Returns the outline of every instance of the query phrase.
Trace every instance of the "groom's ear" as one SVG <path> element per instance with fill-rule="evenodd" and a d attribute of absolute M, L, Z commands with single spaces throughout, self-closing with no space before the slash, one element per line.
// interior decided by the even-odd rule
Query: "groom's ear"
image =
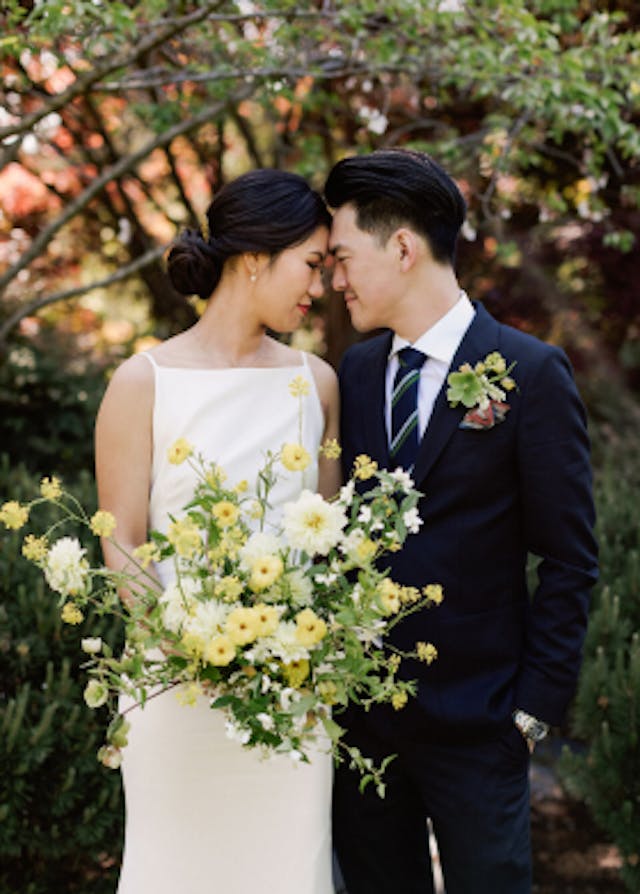
<path fill-rule="evenodd" d="M 393 250 L 396 254 L 399 266 L 400 272 L 408 272 L 414 265 L 418 257 L 419 251 L 418 237 L 413 231 L 407 228 L 400 228 L 395 231 L 391 237 Z"/>

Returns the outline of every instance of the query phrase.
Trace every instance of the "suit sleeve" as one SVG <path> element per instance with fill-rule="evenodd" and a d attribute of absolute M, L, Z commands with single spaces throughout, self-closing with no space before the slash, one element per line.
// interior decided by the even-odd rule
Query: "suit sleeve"
<path fill-rule="evenodd" d="M 529 552 L 539 557 L 538 584 L 529 604 L 523 662 L 519 674 L 515 706 L 551 724 L 561 723 L 576 686 L 587 623 L 590 590 L 597 579 L 597 547 L 593 536 L 594 514 L 589 443 L 584 409 L 576 388 L 569 362 L 562 351 L 551 347 L 522 395 L 518 439 L 518 455 L 525 543 Z"/>

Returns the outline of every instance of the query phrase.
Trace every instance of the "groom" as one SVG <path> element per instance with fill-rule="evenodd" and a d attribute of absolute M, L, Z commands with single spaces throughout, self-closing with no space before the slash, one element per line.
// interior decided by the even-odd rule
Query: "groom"
<path fill-rule="evenodd" d="M 408 617 L 392 634 L 394 645 L 408 652 L 418 640 L 435 644 L 439 656 L 432 666 L 404 660 L 399 673 L 418 682 L 418 696 L 397 712 L 384 705 L 366 712 L 352 707 L 337 719 L 366 756 L 398 755 L 386 770 L 387 796 L 380 800 L 371 785 L 361 795 L 356 774 L 343 765 L 337 768 L 334 798 L 334 840 L 349 894 L 423 894 L 434 891 L 425 823 L 430 818 L 437 841 L 447 894 L 527 894 L 531 888 L 528 773 L 530 752 L 552 725 L 561 723 L 575 687 L 587 619 L 588 593 L 597 576 L 589 450 L 584 411 L 564 352 L 498 322 L 461 290 L 454 271 L 455 247 L 466 205 L 454 181 L 427 155 L 400 150 L 385 150 L 340 161 L 331 172 L 324 192 L 335 213 L 330 247 L 334 257 L 333 288 L 343 293 L 354 326 L 360 333 L 383 327 L 386 331 L 349 349 L 341 367 L 343 471 L 349 475 L 356 455 L 369 454 L 381 467 L 409 469 L 424 497 L 419 505 L 423 526 L 389 562 L 392 579 L 407 586 L 443 585 L 443 604 Z M 467 363 L 465 380 L 477 398 L 473 406 L 455 405 L 446 378 Z M 499 393 L 483 391 L 480 364 L 507 379 Z M 527 593 L 526 564 L 529 553 L 539 558 L 535 592 Z"/>

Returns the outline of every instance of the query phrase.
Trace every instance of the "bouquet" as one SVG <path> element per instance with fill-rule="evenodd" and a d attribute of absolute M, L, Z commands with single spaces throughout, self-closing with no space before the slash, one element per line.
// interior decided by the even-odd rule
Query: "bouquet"
<path fill-rule="evenodd" d="M 281 466 L 303 472 L 311 457 L 301 444 L 285 444 L 278 452 L 268 453 L 258 475 L 256 493 L 249 494 L 246 482 L 228 483 L 224 470 L 196 453 L 183 437 L 169 449 L 170 462 L 191 464 L 196 485 L 182 516 L 172 519 L 166 533 L 152 531 L 148 541 L 129 554 L 123 570 L 89 566 L 82 542 L 71 536 L 53 537 L 65 520 L 81 521 L 93 535 L 109 539 L 117 546 L 117 519 L 102 509 L 90 516 L 56 478 L 42 479 L 40 496 L 27 505 L 11 501 L 0 507 L 0 519 L 9 528 L 22 528 L 39 502 L 54 502 L 62 516 L 43 536 L 26 535 L 21 552 L 41 568 L 50 587 L 58 594 L 63 622 L 82 624 L 87 608 L 123 616 L 126 646 L 117 656 L 99 637 L 81 638 L 89 678 L 83 697 L 90 708 L 108 705 L 111 718 L 99 758 L 107 767 L 118 768 L 127 739 L 128 713 L 170 689 L 187 706 L 203 698 L 225 714 L 227 734 L 245 745 L 307 761 L 310 749 L 327 739 L 338 761 L 347 757 L 366 783 L 372 780 L 382 796 L 385 761 L 380 767 L 341 740 L 344 732 L 334 718 L 350 700 L 366 707 L 388 701 L 399 711 L 415 692 L 415 683 L 397 678 L 402 658 L 413 657 L 430 664 L 438 655 L 434 646 L 420 641 L 412 653 L 401 652 L 382 640 L 406 615 L 442 601 L 442 589 L 433 583 L 422 590 L 397 584 L 377 565 L 381 555 L 398 550 L 421 523 L 416 506 L 421 495 L 405 471 L 381 471 L 368 456 L 358 457 L 350 480 L 330 502 L 307 490 L 285 505 L 280 523 L 271 531 L 267 524 L 270 494 Z M 172 569 L 163 588 L 153 568 L 158 561 Z M 334 459 L 340 453 L 337 443 L 329 442 L 320 449 Z M 119 710 L 120 695 L 128 696 L 129 705 Z"/>

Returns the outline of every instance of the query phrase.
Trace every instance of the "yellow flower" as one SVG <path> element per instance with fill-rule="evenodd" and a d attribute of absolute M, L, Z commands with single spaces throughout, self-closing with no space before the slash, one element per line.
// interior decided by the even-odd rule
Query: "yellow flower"
<path fill-rule="evenodd" d="M 253 562 L 251 570 L 250 587 L 254 592 L 258 592 L 267 588 L 273 584 L 281 575 L 283 571 L 283 565 L 282 561 L 278 556 L 272 555 L 263 555 Z"/>
<path fill-rule="evenodd" d="M 289 391 L 292 396 L 297 397 L 308 395 L 310 390 L 310 382 L 302 376 L 298 374 L 289 384 Z"/>
<path fill-rule="evenodd" d="M 227 666 L 232 662 L 235 656 L 235 647 L 230 638 L 224 633 L 213 638 L 206 648 L 203 656 L 205 661 L 215 666 Z"/>
<path fill-rule="evenodd" d="M 40 494 L 47 500 L 56 500 L 61 496 L 62 492 L 60 480 L 55 476 L 51 478 L 46 477 L 42 478 L 40 485 Z"/>
<path fill-rule="evenodd" d="M 311 459 L 309 452 L 301 444 L 287 443 L 282 447 L 280 459 L 283 466 L 290 471 L 301 471 L 307 468 Z"/>
<path fill-rule="evenodd" d="M 320 681 L 317 686 L 317 691 L 322 701 L 326 704 L 331 706 L 337 703 L 338 688 L 334 682 L 329 680 L 330 681 Z"/>
<path fill-rule="evenodd" d="M 264 513 L 264 506 L 258 500 L 254 500 L 250 507 L 250 517 L 255 520 L 259 520 L 263 517 Z"/>
<path fill-rule="evenodd" d="M 375 555 L 377 547 L 375 542 L 368 538 L 363 538 L 358 544 L 356 551 L 358 557 L 361 561 L 365 562 Z"/>
<path fill-rule="evenodd" d="M 295 688 L 299 688 L 309 675 L 310 667 L 309 661 L 305 659 L 299 659 L 283 665 L 283 673 L 288 684 Z"/>
<path fill-rule="evenodd" d="M 248 489 L 248 482 L 245 478 L 235 485 L 234 490 L 237 494 L 245 493 Z"/>
<path fill-rule="evenodd" d="M 485 364 L 479 361 L 475 365 L 475 366 L 474 370 L 476 374 L 481 375 L 485 373 L 486 372 L 486 368 Z"/>
<path fill-rule="evenodd" d="M 48 550 L 48 543 L 46 537 L 36 537 L 32 534 L 28 534 L 23 542 L 22 549 L 22 553 L 28 560 L 36 562 L 42 561 L 46 557 Z"/>
<path fill-rule="evenodd" d="M 408 700 L 408 694 L 404 691 L 398 691 L 393 693 L 391 701 L 393 708 L 397 711 L 402 709 L 406 705 Z"/>
<path fill-rule="evenodd" d="M 514 389 L 516 385 L 515 381 L 510 377 L 504 377 L 500 382 L 501 387 L 505 389 L 506 391 L 510 391 Z"/>
<path fill-rule="evenodd" d="M 193 446 L 184 438 L 179 438 L 172 444 L 167 453 L 168 461 L 172 464 L 179 465 L 185 461 L 193 452 Z"/>
<path fill-rule="evenodd" d="M 203 692 L 202 687 L 197 681 L 192 681 L 178 688 L 176 696 L 180 704 L 187 706 L 195 706 L 199 697 Z"/>
<path fill-rule="evenodd" d="M 337 459 L 341 456 L 342 449 L 337 440 L 335 439 L 326 439 L 319 452 L 328 459 Z"/>
<path fill-rule="evenodd" d="M 62 621 L 71 625 L 76 625 L 81 623 L 85 619 L 82 612 L 73 602 L 67 602 L 62 606 L 61 617 Z"/>
<path fill-rule="evenodd" d="M 420 597 L 420 592 L 417 588 L 409 586 L 400 588 L 400 598 L 402 603 L 413 603 L 418 601 Z"/>
<path fill-rule="evenodd" d="M 225 631 L 232 643 L 236 646 L 246 645 L 254 641 L 258 635 L 258 624 L 255 610 L 252 608 L 240 607 L 231 611 L 226 619 Z"/>
<path fill-rule="evenodd" d="M 444 597 L 442 585 L 438 584 L 429 584 L 423 588 L 423 595 L 436 605 L 438 605 L 442 602 Z"/>
<path fill-rule="evenodd" d="M 218 522 L 223 527 L 228 527 L 232 525 L 237 521 L 239 514 L 239 509 L 236 505 L 229 501 L 223 500 L 213 506 L 212 513 Z"/>
<path fill-rule="evenodd" d="M 17 530 L 24 526 L 29 518 L 29 506 L 22 506 L 18 501 L 10 501 L 4 503 L 0 509 L 0 521 L 9 529 Z"/>
<path fill-rule="evenodd" d="M 173 546 L 178 555 L 189 558 L 202 546 L 201 538 L 196 524 L 188 518 L 170 524 L 167 536 L 169 541 Z"/>
<path fill-rule="evenodd" d="M 396 673 L 401 663 L 401 656 L 395 653 L 390 656 L 388 663 L 389 668 L 392 673 Z"/>
<path fill-rule="evenodd" d="M 254 608 L 258 636 L 268 636 L 277 629 L 279 621 L 279 617 L 277 609 L 273 606 L 269 606 L 263 603 L 259 603 Z"/>
<path fill-rule="evenodd" d="M 327 632 L 326 624 L 322 618 L 318 617 L 312 609 L 308 608 L 298 613 L 296 617 L 296 638 L 299 643 L 306 647 L 310 647 L 320 642 L 325 636 Z"/>
<path fill-rule="evenodd" d="M 226 601 L 234 601 L 241 593 L 243 589 L 243 584 L 236 576 L 230 575 L 222 578 L 214 585 L 214 595 Z"/>
<path fill-rule="evenodd" d="M 498 351 L 494 351 L 487 355 L 484 362 L 487 369 L 493 372 L 502 373 L 506 371 L 506 362 L 503 356 Z"/>
<path fill-rule="evenodd" d="M 95 535 L 108 538 L 112 535 L 116 525 L 116 520 L 112 513 L 102 510 L 98 510 L 92 517 L 90 521 L 90 526 L 91 530 Z"/>
<path fill-rule="evenodd" d="M 132 554 L 134 558 L 138 560 L 143 569 L 146 569 L 152 561 L 158 561 L 160 557 L 160 552 L 156 544 L 150 542 L 146 542 L 135 548 Z"/>
<path fill-rule="evenodd" d="M 205 639 L 199 634 L 188 630 L 181 636 L 180 644 L 189 655 L 195 658 L 202 656 L 205 650 L 206 644 Z"/>
<path fill-rule="evenodd" d="M 378 587 L 378 591 L 381 604 L 387 615 L 395 614 L 399 611 L 401 604 L 401 587 L 388 578 L 384 578 L 380 583 Z"/>
<path fill-rule="evenodd" d="M 363 481 L 371 478 L 377 470 L 378 466 L 377 462 L 373 460 L 366 454 L 360 454 L 355 458 L 353 474 L 355 478 Z"/>
<path fill-rule="evenodd" d="M 438 657 L 437 648 L 431 643 L 426 643 L 421 641 L 416 643 L 418 658 L 429 665 Z"/>
<path fill-rule="evenodd" d="M 219 465 L 212 463 L 207 471 L 205 475 L 205 480 L 210 487 L 214 489 L 221 487 L 227 477 L 225 471 Z"/>

